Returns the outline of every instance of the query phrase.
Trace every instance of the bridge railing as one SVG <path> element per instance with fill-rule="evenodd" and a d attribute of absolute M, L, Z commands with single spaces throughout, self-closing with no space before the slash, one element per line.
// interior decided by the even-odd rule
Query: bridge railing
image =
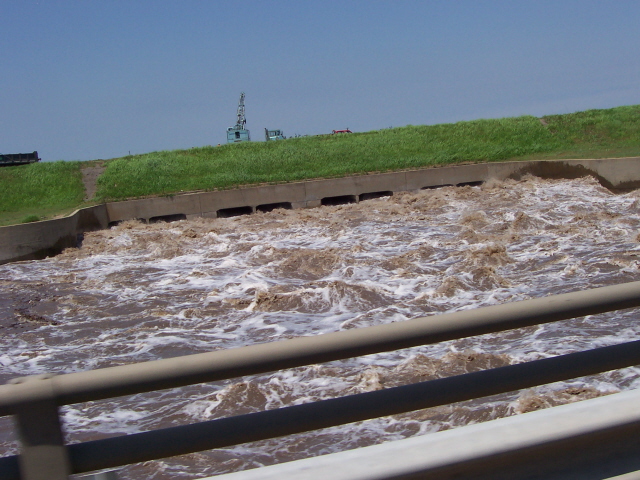
<path fill-rule="evenodd" d="M 640 306 L 640 281 L 624 284 L 434 316 L 389 324 L 142 363 L 61 375 L 43 375 L 20 378 L 0 387 L 0 416 L 14 415 L 21 444 L 20 455 L 0 458 L 0 478 L 11 480 L 63 480 L 70 475 L 297 433 L 491 395 L 640 364 L 640 340 L 556 357 L 419 383 L 261 412 L 87 442 L 65 445 L 58 410 L 59 406 L 231 378 L 439 342 Z"/>

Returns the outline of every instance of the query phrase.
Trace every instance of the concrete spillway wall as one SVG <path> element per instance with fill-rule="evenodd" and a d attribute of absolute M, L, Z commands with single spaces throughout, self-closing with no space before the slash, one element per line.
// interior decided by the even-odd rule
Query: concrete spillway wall
<path fill-rule="evenodd" d="M 525 161 L 463 165 L 315 180 L 283 184 L 258 186 L 219 191 L 193 193 L 109 203 L 79 210 L 65 218 L 5 227 L 0 227 L 0 264 L 23 260 L 39 259 L 59 253 L 66 248 L 76 246 L 83 232 L 103 229 L 129 219 L 139 219 L 147 222 L 166 221 L 198 217 L 226 217 L 281 208 L 306 208 L 356 202 L 404 191 L 413 191 L 450 185 L 474 185 L 493 179 L 518 179 L 529 173 L 544 178 L 577 178 L 590 175 L 598 179 L 602 185 L 613 190 L 624 190 L 640 188 L 640 157 L 615 159 Z"/>

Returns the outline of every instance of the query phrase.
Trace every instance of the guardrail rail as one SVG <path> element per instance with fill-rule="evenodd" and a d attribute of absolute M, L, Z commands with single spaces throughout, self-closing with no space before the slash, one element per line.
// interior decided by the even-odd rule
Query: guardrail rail
<path fill-rule="evenodd" d="M 582 291 L 370 327 L 135 364 L 61 375 L 42 375 L 18 378 L 0 387 L 0 416 L 14 415 L 22 449 L 19 455 L 0 458 L 0 478 L 10 480 L 64 480 L 71 475 L 276 437 L 482 397 L 632 366 L 640 364 L 640 340 L 477 372 L 305 404 L 122 436 L 66 445 L 63 438 L 58 407 L 65 405 L 225 379 L 457 339 L 640 306 L 640 281 Z"/>

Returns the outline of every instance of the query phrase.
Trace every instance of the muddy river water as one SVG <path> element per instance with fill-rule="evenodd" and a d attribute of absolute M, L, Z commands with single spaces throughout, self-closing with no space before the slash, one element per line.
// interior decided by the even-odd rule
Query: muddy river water
<path fill-rule="evenodd" d="M 614 195 L 592 179 L 548 180 L 528 177 L 520 181 L 490 182 L 478 187 L 452 187 L 401 194 L 355 204 L 304 210 L 281 210 L 240 217 L 151 224 L 128 222 L 108 230 L 86 234 L 82 246 L 50 259 L 0 265 L 0 382 L 29 374 L 74 372 L 361 327 L 640 280 L 640 191 Z M 69 443 L 257 411 L 372 390 L 640 339 L 640 310 L 628 310 L 450 342 L 184 388 L 65 407 L 63 419 Z M 384 442 L 640 387 L 640 368 L 630 368 L 523 391 L 313 432 L 130 466 L 120 472 L 122 479 L 191 479 Z M 9 418 L 0 419 L 0 455 L 17 453 L 17 441 Z"/>

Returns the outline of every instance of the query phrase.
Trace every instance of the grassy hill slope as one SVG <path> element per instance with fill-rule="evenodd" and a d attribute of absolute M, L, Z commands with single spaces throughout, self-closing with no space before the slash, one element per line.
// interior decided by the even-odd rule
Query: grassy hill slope
<path fill-rule="evenodd" d="M 156 195 L 168 195 L 186 191 L 220 189 L 249 184 L 287 182 L 316 178 L 336 177 L 361 173 L 417 168 L 467 162 L 486 162 L 518 159 L 579 158 L 594 158 L 640 156 L 640 105 L 601 110 L 592 110 L 563 115 L 550 115 L 540 119 L 530 116 L 489 120 L 479 120 L 429 126 L 410 126 L 362 133 L 305 137 L 275 142 L 259 142 L 156 152 L 113 159 L 105 162 L 106 168 L 98 180 L 98 189 L 93 203 Z M 71 205 L 81 206 L 83 193 L 74 173 L 63 173 L 64 168 L 51 165 L 72 163 L 79 172 L 85 162 L 57 162 L 0 168 L 0 224 L 11 223 L 26 215 L 48 215 L 57 209 L 62 212 Z M 68 182 L 70 191 L 63 197 L 48 188 L 43 192 L 44 176 L 53 184 Z M 20 185 L 8 183 L 20 178 Z"/>
<path fill-rule="evenodd" d="M 26 165 L 0 168 L 0 225 L 6 225 L 38 220 L 72 212 L 82 204 L 84 195 L 84 188 L 81 171 L 81 162 L 42 162 Z"/>

